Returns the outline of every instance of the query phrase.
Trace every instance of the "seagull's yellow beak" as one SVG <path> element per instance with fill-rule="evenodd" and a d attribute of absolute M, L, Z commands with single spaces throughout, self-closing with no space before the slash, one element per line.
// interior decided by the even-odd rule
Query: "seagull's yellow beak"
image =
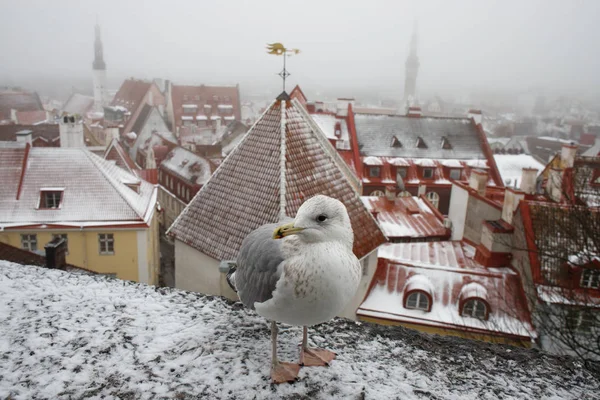
<path fill-rule="evenodd" d="M 292 235 L 300 232 L 305 229 L 304 228 L 294 227 L 294 223 L 293 222 L 277 227 L 275 230 L 273 234 L 273 239 L 280 239 L 286 236 Z"/>

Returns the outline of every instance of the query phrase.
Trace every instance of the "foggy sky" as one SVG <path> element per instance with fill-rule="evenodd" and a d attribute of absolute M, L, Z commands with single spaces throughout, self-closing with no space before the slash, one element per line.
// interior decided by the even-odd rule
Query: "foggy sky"
<path fill-rule="evenodd" d="M 97 16 L 100 22 L 109 82 L 131 76 L 148 79 L 162 77 L 181 83 L 246 84 L 254 90 L 279 88 L 280 82 L 276 74 L 281 68 L 281 58 L 268 55 L 264 52 L 265 43 L 278 41 L 303 52 L 289 61 L 290 83 L 317 90 L 324 87 L 349 88 L 385 88 L 398 96 L 402 93 L 405 64 L 414 20 L 418 19 L 420 68 L 417 86 L 419 92 L 440 93 L 458 88 L 520 90 L 535 88 L 575 91 L 591 91 L 600 86 L 600 26 L 598 20 L 600 1 L 503 0 L 380 1 L 376 0 L 346 1 L 313 0 L 199 1 L 94 1 L 62 0 L 58 1 L 0 0 L 0 85 L 7 81 L 21 81 L 32 76 L 48 78 L 89 77 L 91 90 L 91 66 L 93 58 L 94 25 Z"/>

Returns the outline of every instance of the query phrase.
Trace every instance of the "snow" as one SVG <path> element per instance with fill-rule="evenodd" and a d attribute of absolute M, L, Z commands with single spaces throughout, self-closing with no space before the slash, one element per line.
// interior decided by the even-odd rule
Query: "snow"
<path fill-rule="evenodd" d="M 198 120 L 206 120 L 208 119 L 206 115 L 197 115 L 196 118 Z"/>
<path fill-rule="evenodd" d="M 337 320 L 310 329 L 310 343 L 337 351 L 338 357 L 328 368 L 314 367 L 301 369 L 299 383 L 273 386 L 269 383 L 270 335 L 266 321 L 253 312 L 219 298 L 111 279 L 98 275 L 73 274 L 0 261 L 0 388 L 0 398 L 23 399 L 93 398 L 118 399 L 208 398 L 213 399 L 328 399 L 333 398 L 356 399 L 398 398 L 407 399 L 518 399 L 527 398 L 562 399 L 591 399 L 596 396 L 600 378 L 575 361 L 511 347 L 447 337 L 430 336 L 399 327 L 391 327 Z M 279 338 L 280 359 L 296 360 L 301 328 L 281 326 Z"/>
<path fill-rule="evenodd" d="M 372 156 L 368 156 L 363 158 L 363 164 L 373 166 L 379 166 L 384 165 L 384 161 L 379 157 Z"/>
<path fill-rule="evenodd" d="M 505 154 L 495 154 L 494 158 L 500 173 L 502 179 L 506 185 L 506 186 L 520 188 L 520 183 L 522 175 L 522 168 L 534 168 L 538 170 L 538 175 L 546 167 L 530 155 L 524 154 L 513 155 Z"/>

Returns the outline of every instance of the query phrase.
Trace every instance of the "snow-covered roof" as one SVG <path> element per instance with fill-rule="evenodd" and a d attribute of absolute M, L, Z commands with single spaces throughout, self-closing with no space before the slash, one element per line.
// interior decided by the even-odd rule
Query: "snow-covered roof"
<path fill-rule="evenodd" d="M 341 140 L 345 142 L 349 141 L 349 137 L 347 124 L 346 119 L 341 119 L 337 118 L 333 115 L 327 114 L 311 114 L 311 117 L 327 137 L 328 139 L 337 140 Z M 336 136 L 336 124 L 340 123 L 340 136 Z"/>
<path fill-rule="evenodd" d="M 347 206 L 352 224 L 355 228 L 354 252 L 361 259 L 385 241 L 385 237 L 370 214 L 363 205 L 343 162 L 301 104 L 296 100 L 286 101 L 275 101 L 247 133 L 235 149 L 223 162 L 170 228 L 169 233 L 178 240 L 217 260 L 225 260 L 235 258 L 244 237 L 261 224 L 278 222 L 281 198 L 279 192 L 282 185 L 280 170 L 282 125 L 286 136 L 285 147 L 286 164 L 284 185 L 287 215 L 293 216 L 304 201 L 317 194 L 323 194 L 339 199 Z M 285 113 L 282 119 L 282 107 Z"/>
<path fill-rule="evenodd" d="M 396 198 L 393 203 L 385 197 L 364 196 L 360 198 L 370 212 L 377 212 L 376 218 L 380 227 L 388 239 L 411 238 L 425 238 L 432 237 L 436 238 L 449 237 L 449 233 L 443 224 L 421 198 L 415 197 L 402 197 Z"/>
<path fill-rule="evenodd" d="M 447 242 L 401 243 L 390 243 L 382 245 L 378 250 L 378 268 L 373 279 L 373 286 L 356 313 L 360 316 L 379 318 L 401 322 L 461 330 L 469 330 L 492 334 L 514 335 L 534 339 L 537 335 L 531 323 L 525 302 L 518 294 L 521 289 L 519 276 L 509 268 L 485 268 L 470 258 L 470 252 L 465 250 L 460 242 Z M 433 289 L 431 312 L 405 308 L 403 300 L 407 292 L 407 286 L 414 275 L 420 275 L 422 280 L 426 278 Z M 483 298 L 490 306 L 489 319 L 485 320 L 460 315 L 460 303 L 471 297 Z"/>
<path fill-rule="evenodd" d="M 195 154 L 188 150 L 181 147 L 175 147 L 161 163 L 160 168 L 174 173 L 186 180 L 201 185 L 205 184 L 211 176 L 211 171 L 210 164 L 208 160 Z"/>
<path fill-rule="evenodd" d="M 495 154 L 494 157 L 504 184 L 508 187 L 520 188 L 520 184 L 523 168 L 534 168 L 538 170 L 538 174 L 542 172 L 545 166 L 535 159 L 533 156 L 525 154 L 512 155 L 508 154 Z"/>
<path fill-rule="evenodd" d="M 23 146 L 13 147 L 0 146 L 0 189 L 0 225 L 4 228 L 29 224 L 50 224 L 82 226 L 106 223 L 145 222 L 148 215 L 152 213 L 156 198 L 156 190 L 152 185 L 127 172 L 112 162 L 104 159 L 85 149 L 67 148 L 50 148 L 32 147 L 27 154 Z M 64 188 L 59 209 L 38 209 L 42 188 Z M 125 185 L 133 182 L 139 183 L 139 193 Z"/>
<path fill-rule="evenodd" d="M 450 399 L 502 398 L 511 399 L 538 398 L 576 400 L 595 397 L 600 379 L 591 369 L 577 360 L 566 357 L 559 358 L 536 351 L 457 338 L 428 335 L 401 327 L 384 326 L 338 319 L 309 328 L 309 344 L 336 351 L 337 357 L 328 368 L 301 368 L 299 381 L 294 384 L 269 385 L 270 337 L 265 319 L 218 297 L 112 279 L 107 277 L 24 266 L 0 260 L 0 295 L 3 305 L 0 317 L 2 396 L 17 399 L 51 398 L 133 398 L 143 400 L 155 398 L 265 399 L 304 398 L 318 399 L 391 398 L 418 400 L 423 398 Z M 298 356 L 297 345 L 302 336 L 302 327 L 287 327 L 279 331 L 278 344 L 280 360 L 295 362 Z"/>

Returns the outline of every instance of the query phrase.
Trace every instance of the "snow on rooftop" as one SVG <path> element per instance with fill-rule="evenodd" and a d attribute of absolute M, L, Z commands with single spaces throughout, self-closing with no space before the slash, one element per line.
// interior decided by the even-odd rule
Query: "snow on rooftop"
<path fill-rule="evenodd" d="M 345 119 L 337 119 L 334 115 L 324 114 L 310 114 L 311 117 L 323 132 L 328 139 L 341 140 L 349 142 L 349 136 L 347 124 Z M 339 129 L 340 127 L 339 135 L 340 136 L 336 135 L 336 126 L 339 122 Z"/>
<path fill-rule="evenodd" d="M 233 105 L 225 104 L 219 104 L 217 107 L 220 109 L 233 109 Z"/>
<path fill-rule="evenodd" d="M 197 115 L 196 118 L 198 120 L 206 120 L 209 118 L 205 115 Z"/>
<path fill-rule="evenodd" d="M 542 172 L 545 166 L 535 159 L 533 156 L 525 154 L 512 155 L 508 154 L 495 154 L 494 158 L 503 181 L 507 187 L 511 187 L 520 188 L 520 183 L 522 175 L 522 168 L 534 168 L 538 170 L 538 174 Z"/>
<path fill-rule="evenodd" d="M 594 398 L 600 378 L 575 361 L 503 345 L 493 345 L 451 337 L 430 336 L 400 327 L 391 327 L 337 320 L 311 328 L 310 344 L 327 347 L 339 355 L 328 368 L 313 367 L 301 369 L 299 383 L 272 386 L 269 382 L 270 338 L 267 322 L 253 312 L 219 298 L 112 279 L 99 275 L 76 274 L 0 261 L 0 296 L 3 300 L 0 316 L 0 377 L 0 397 L 16 399 L 51 398 L 156 399 L 160 398 L 261 399 L 399 398 L 413 400 L 425 398 L 450 399 L 500 398 L 511 399 L 531 398 L 573 399 Z M 297 359 L 297 345 L 302 336 L 301 328 L 282 326 L 279 335 L 280 359 L 292 361 Z"/>

